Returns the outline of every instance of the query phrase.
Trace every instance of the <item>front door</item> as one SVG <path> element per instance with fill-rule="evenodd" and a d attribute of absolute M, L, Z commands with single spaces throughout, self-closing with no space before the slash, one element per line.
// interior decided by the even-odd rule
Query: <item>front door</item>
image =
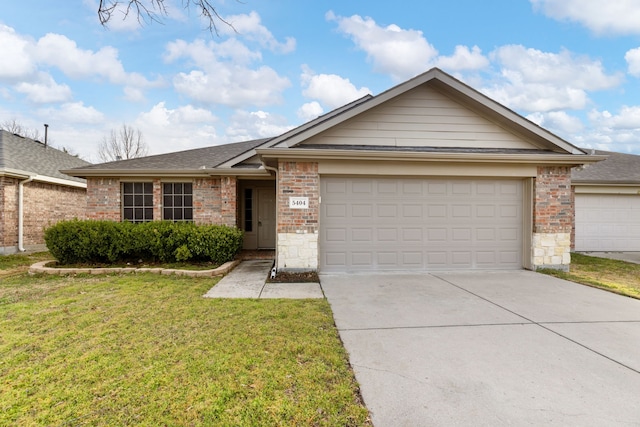
<path fill-rule="evenodd" d="M 275 248 L 276 234 L 276 214 L 275 191 L 270 188 L 257 188 L 258 213 L 258 248 L 262 249 Z"/>

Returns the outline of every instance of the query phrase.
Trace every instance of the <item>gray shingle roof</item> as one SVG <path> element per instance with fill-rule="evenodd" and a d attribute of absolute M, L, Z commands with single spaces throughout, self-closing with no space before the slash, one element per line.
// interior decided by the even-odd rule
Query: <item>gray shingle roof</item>
<path fill-rule="evenodd" d="M 610 156 L 606 160 L 583 167 L 572 170 L 572 181 L 576 182 L 612 184 L 632 183 L 636 183 L 640 184 L 640 155 L 627 154 L 614 152 L 602 151 L 597 150 L 594 154 Z"/>
<path fill-rule="evenodd" d="M 82 176 L 82 171 L 115 170 L 161 170 L 165 171 L 174 170 L 195 170 L 200 169 L 204 166 L 207 168 L 213 168 L 227 161 L 268 141 L 268 138 L 207 147 L 144 157 L 91 165 L 79 168 L 73 169 L 73 174 Z"/>
<path fill-rule="evenodd" d="M 85 182 L 85 180 L 67 175 L 60 172 L 60 170 L 89 165 L 91 163 L 57 149 L 50 146 L 45 146 L 43 143 L 2 130 L 0 130 L 0 172 L 15 171 L 25 172 L 31 175 L 38 175 L 78 182 Z"/>

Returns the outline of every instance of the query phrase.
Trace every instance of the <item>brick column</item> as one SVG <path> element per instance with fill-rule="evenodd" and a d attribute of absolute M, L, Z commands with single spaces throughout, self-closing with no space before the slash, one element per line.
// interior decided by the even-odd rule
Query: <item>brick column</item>
<path fill-rule="evenodd" d="M 532 248 L 534 269 L 543 268 L 553 268 L 568 271 L 570 262 L 571 235 L 573 227 L 574 215 L 573 197 L 571 186 L 571 167 L 557 166 L 538 167 L 534 188 L 533 225 L 533 231 Z"/>
<path fill-rule="evenodd" d="M 197 224 L 222 224 L 222 217 L 221 208 L 222 204 L 221 193 L 221 178 L 199 178 L 194 181 L 193 196 L 194 222 Z"/>
<path fill-rule="evenodd" d="M 237 226 L 237 177 L 221 177 L 221 216 L 222 224 L 230 226 Z"/>
<path fill-rule="evenodd" d="M 290 161 L 279 163 L 277 201 L 278 205 L 277 246 L 278 269 L 287 270 L 316 270 L 318 266 L 318 229 L 319 207 L 319 185 L 318 164 L 314 162 L 301 162 Z M 307 209 L 293 209 L 289 207 L 289 197 L 304 197 L 308 198 L 309 205 Z"/>
<path fill-rule="evenodd" d="M 163 219 L 162 212 L 163 198 L 162 183 L 160 179 L 153 179 L 153 217 L 154 221 L 159 221 Z"/>

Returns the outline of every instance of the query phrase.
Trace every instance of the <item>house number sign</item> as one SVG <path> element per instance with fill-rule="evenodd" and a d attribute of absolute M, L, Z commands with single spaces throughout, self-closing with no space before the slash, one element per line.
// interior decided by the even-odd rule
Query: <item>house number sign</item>
<path fill-rule="evenodd" d="M 289 197 L 289 207 L 292 209 L 308 209 L 309 207 L 309 201 L 308 197 Z"/>

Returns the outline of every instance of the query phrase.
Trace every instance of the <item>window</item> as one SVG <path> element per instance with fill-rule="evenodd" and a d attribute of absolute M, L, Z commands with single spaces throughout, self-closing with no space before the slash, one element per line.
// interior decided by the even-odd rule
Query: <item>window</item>
<path fill-rule="evenodd" d="M 153 220 L 153 184 L 150 182 L 126 182 L 122 184 L 122 192 L 123 220 L 134 222 L 145 222 Z"/>
<path fill-rule="evenodd" d="M 253 218 L 253 189 L 247 188 L 244 192 L 244 230 L 247 232 L 252 232 Z"/>
<path fill-rule="evenodd" d="M 193 196 L 192 183 L 163 183 L 163 220 L 180 221 L 193 221 Z"/>

